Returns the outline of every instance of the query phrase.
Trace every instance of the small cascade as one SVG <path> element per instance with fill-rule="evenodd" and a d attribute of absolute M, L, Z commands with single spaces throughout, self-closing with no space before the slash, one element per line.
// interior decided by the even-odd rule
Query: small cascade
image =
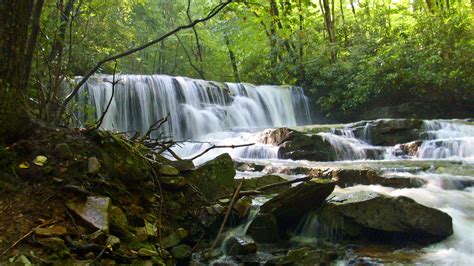
<path fill-rule="evenodd" d="M 142 133 L 147 131 L 150 125 L 169 114 L 169 123 L 164 126 L 164 136 L 172 136 L 175 140 L 198 139 L 204 135 L 214 132 L 220 132 L 235 128 L 255 128 L 285 126 L 294 126 L 310 122 L 308 101 L 301 88 L 295 87 L 267 86 L 255 86 L 250 84 L 236 83 L 225 83 L 162 75 L 119 75 L 115 78 L 121 82 L 116 86 L 114 96 L 109 110 L 105 117 L 102 128 L 124 132 L 138 131 Z M 93 114 L 84 111 L 78 112 L 79 121 L 96 120 L 104 111 L 112 93 L 112 87 L 110 83 L 112 76 L 108 75 L 101 75 L 90 78 L 85 84 L 77 97 L 79 104 L 90 104 L 95 109 Z"/>
<path fill-rule="evenodd" d="M 417 158 L 445 159 L 446 158 L 461 158 L 469 160 L 474 159 L 474 126 L 455 122 L 451 122 L 436 120 L 432 121 L 424 121 L 425 136 L 428 140 L 423 142 L 418 152 Z"/>
<path fill-rule="evenodd" d="M 319 222 L 318 213 L 315 211 L 309 213 L 305 216 L 297 227 L 295 232 L 295 236 L 290 239 L 294 242 L 304 245 L 317 245 L 317 241 L 320 240 L 336 241 L 340 238 L 340 234 L 338 228 L 340 228 L 340 224 L 335 224 L 331 226 L 327 226 Z"/>
<path fill-rule="evenodd" d="M 352 129 L 348 128 L 341 129 L 332 129 L 330 133 L 323 132 L 318 134 L 322 136 L 325 141 L 329 142 L 334 149 L 335 149 L 338 160 L 353 160 L 376 159 L 380 159 L 384 158 L 385 154 L 385 149 L 381 147 L 377 147 L 373 146 L 362 140 L 356 138 Z"/>

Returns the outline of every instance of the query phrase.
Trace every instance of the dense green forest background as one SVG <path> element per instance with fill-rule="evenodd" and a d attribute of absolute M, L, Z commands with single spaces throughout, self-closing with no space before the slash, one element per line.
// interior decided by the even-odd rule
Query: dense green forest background
<path fill-rule="evenodd" d="M 251 0 L 233 2 L 211 20 L 174 35 L 162 42 L 119 60 L 117 70 L 122 73 L 180 75 L 211 80 L 265 84 L 289 84 L 303 86 L 318 111 L 325 117 L 350 117 L 365 110 L 408 103 L 422 103 L 428 106 L 467 110 L 474 110 L 474 61 L 473 1 L 465 0 Z M 45 0 L 39 20 L 38 44 L 32 56 L 31 78 L 28 86 L 35 112 L 48 121 L 60 96 L 60 84 L 68 77 L 84 74 L 102 59 L 147 42 L 179 26 L 206 15 L 219 2 L 207 0 L 117 0 L 113 1 L 79 0 Z M 99 73 L 111 73 L 115 64 L 111 63 L 99 68 Z"/>

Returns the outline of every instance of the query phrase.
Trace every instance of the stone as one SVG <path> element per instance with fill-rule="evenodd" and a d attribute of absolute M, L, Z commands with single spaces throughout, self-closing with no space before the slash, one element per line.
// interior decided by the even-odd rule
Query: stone
<path fill-rule="evenodd" d="M 64 159 L 72 159 L 74 156 L 72 151 L 69 145 L 65 143 L 60 143 L 55 146 L 55 150 L 59 158 Z"/>
<path fill-rule="evenodd" d="M 184 188 L 186 185 L 186 179 L 182 176 L 177 176 L 161 175 L 163 176 L 159 176 L 159 179 L 164 188 L 172 190 L 178 190 Z"/>
<path fill-rule="evenodd" d="M 278 223 L 279 231 L 285 231 L 286 228 L 299 222 L 301 219 L 308 211 L 317 209 L 321 207 L 325 201 L 326 198 L 331 194 L 335 187 L 336 183 L 330 180 L 322 179 L 313 179 L 310 180 L 288 189 L 274 197 L 262 205 L 260 209 L 260 213 L 270 213 L 274 215 Z"/>
<path fill-rule="evenodd" d="M 190 246 L 186 245 L 180 245 L 176 246 L 171 249 L 171 253 L 174 258 L 178 260 L 187 260 L 191 258 L 192 253 L 192 249 Z"/>
<path fill-rule="evenodd" d="M 107 239 L 107 246 L 114 248 L 116 248 L 120 245 L 121 241 L 119 238 L 113 235 L 109 235 Z"/>
<path fill-rule="evenodd" d="M 61 226 L 54 225 L 54 226 L 46 228 L 37 228 L 33 229 L 34 232 L 36 236 L 41 237 L 61 236 L 65 235 L 67 234 L 67 230 L 65 227 Z"/>
<path fill-rule="evenodd" d="M 243 255 L 247 254 L 254 253 L 257 251 L 257 246 L 254 240 L 249 236 L 245 235 L 243 236 L 232 236 L 225 240 L 224 245 L 224 250 L 226 255 L 234 256 L 237 255 Z"/>
<path fill-rule="evenodd" d="M 138 251 L 138 255 L 144 257 L 150 257 L 157 256 L 159 255 L 157 251 L 155 250 L 143 248 L 140 248 Z"/>
<path fill-rule="evenodd" d="M 292 134 L 283 142 L 278 145 L 280 148 L 278 151 L 279 158 L 297 160 L 327 161 L 331 161 L 336 159 L 336 154 L 335 150 L 330 143 L 326 141 L 322 136 L 318 135 L 307 135 L 302 133 L 298 131 L 292 130 Z"/>
<path fill-rule="evenodd" d="M 321 249 L 312 250 L 306 247 L 301 248 L 293 250 L 289 250 L 285 255 L 278 256 L 267 261 L 268 265 L 329 265 L 332 261 L 336 260 L 338 256 L 336 252 L 331 250 L 327 250 Z"/>
<path fill-rule="evenodd" d="M 167 176 L 175 176 L 179 175 L 179 170 L 174 167 L 170 165 L 164 164 L 165 165 L 160 165 L 160 167 L 158 169 L 159 174 Z"/>
<path fill-rule="evenodd" d="M 280 176 L 276 175 L 264 175 L 266 176 L 257 177 L 253 178 L 245 179 L 242 190 L 254 190 L 261 187 L 281 182 L 287 181 L 287 180 Z M 275 193 L 280 192 L 292 186 L 289 183 L 288 185 L 282 186 L 272 189 L 266 190 L 265 193 Z M 241 179 L 236 179 L 239 184 L 240 180 Z"/>
<path fill-rule="evenodd" d="M 285 128 L 287 127 L 283 127 L 281 128 L 271 129 L 267 129 L 260 133 L 259 142 L 265 144 L 271 144 L 277 146 L 281 144 L 289 138 L 290 138 L 295 131 L 291 129 Z"/>
<path fill-rule="evenodd" d="M 92 174 L 96 174 L 100 171 L 101 167 L 101 163 L 99 161 L 96 157 L 89 157 L 88 160 L 88 169 L 87 173 Z"/>
<path fill-rule="evenodd" d="M 236 187 L 236 183 L 234 179 L 235 173 L 234 165 L 232 159 L 229 154 L 225 153 L 205 163 L 196 169 L 195 169 L 184 174 L 188 182 L 195 186 L 207 199 L 212 201 L 224 195 L 228 195 L 229 191 L 233 191 Z"/>
<path fill-rule="evenodd" d="M 38 240 L 38 242 L 47 248 L 53 251 L 58 251 L 67 249 L 64 240 L 58 237 L 50 237 L 46 238 L 42 238 Z"/>
<path fill-rule="evenodd" d="M 178 228 L 177 230 L 166 236 L 162 239 L 161 244 L 162 244 L 164 248 L 169 248 L 175 246 L 176 246 L 185 238 L 189 235 L 187 231 L 183 228 Z"/>
<path fill-rule="evenodd" d="M 192 160 L 183 159 L 183 160 L 172 161 L 168 162 L 168 164 L 174 167 L 181 172 L 193 170 L 195 166 Z"/>
<path fill-rule="evenodd" d="M 122 210 L 122 209 L 116 206 L 112 206 L 109 213 L 110 217 L 110 231 L 115 234 L 119 236 L 128 237 L 130 234 L 128 227 L 128 221 L 126 216 Z"/>
<path fill-rule="evenodd" d="M 422 205 L 411 199 L 403 196 L 397 197 L 393 197 L 385 196 L 374 192 L 361 191 L 353 193 L 337 194 L 323 207 L 318 215 L 318 220 L 321 226 L 321 231 L 325 231 L 324 228 L 332 228 L 332 235 L 338 235 L 342 238 L 384 242 L 408 242 L 431 243 L 439 241 L 453 234 L 453 229 L 452 218 L 447 214 L 439 210 Z M 321 233 L 320 237 L 325 237 Z"/>
<path fill-rule="evenodd" d="M 417 140 L 420 138 L 420 134 L 423 130 L 423 121 L 418 119 L 379 119 L 377 120 L 357 122 L 349 125 L 350 128 L 354 129 L 354 133 L 357 138 L 366 139 L 371 144 L 379 146 L 392 146 L 401 143 L 405 143 Z"/>
<path fill-rule="evenodd" d="M 250 236 L 258 243 L 274 243 L 279 241 L 279 237 L 278 226 L 277 221 L 274 215 L 270 213 L 259 213 L 253 220 L 250 224 L 247 230 L 246 234 Z"/>
<path fill-rule="evenodd" d="M 250 209 L 252 206 L 252 200 L 250 197 L 244 196 L 237 201 L 233 207 L 233 208 L 237 213 L 240 218 L 242 218 L 246 217 L 249 213 Z"/>
<path fill-rule="evenodd" d="M 109 214 L 111 205 L 111 201 L 109 197 L 95 196 L 88 196 L 85 202 L 78 203 L 76 202 L 70 202 L 66 203 L 67 207 L 73 211 L 77 215 L 85 222 L 90 226 L 96 229 L 101 230 L 105 232 L 109 232 Z"/>
<path fill-rule="evenodd" d="M 388 175 L 379 175 L 375 170 L 369 169 L 338 169 L 332 171 L 332 175 L 334 180 L 336 180 L 338 186 L 343 188 L 358 185 L 371 185 L 378 184 L 384 186 L 398 188 L 415 188 L 420 187 L 426 184 L 427 182 L 421 178 L 415 177 L 407 177 Z"/>

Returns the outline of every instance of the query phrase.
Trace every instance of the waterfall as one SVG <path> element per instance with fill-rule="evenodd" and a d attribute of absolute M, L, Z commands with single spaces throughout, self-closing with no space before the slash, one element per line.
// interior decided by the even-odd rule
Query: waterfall
<path fill-rule="evenodd" d="M 423 142 L 420 148 L 417 156 L 420 158 L 431 158 L 433 159 L 456 158 L 474 159 L 474 125 L 471 125 L 453 122 L 438 120 L 431 121 L 424 121 L 423 125 L 425 130 L 425 135 L 428 140 Z"/>
<path fill-rule="evenodd" d="M 138 131 L 142 134 L 147 131 L 150 125 L 169 114 L 169 123 L 163 127 L 165 136 L 171 136 L 176 140 L 196 139 L 209 133 L 223 131 L 238 128 L 256 128 L 286 126 L 295 126 L 299 124 L 306 124 L 310 122 L 310 118 L 307 98 L 300 87 L 264 86 L 258 86 L 241 83 L 224 83 L 179 77 L 174 77 L 163 75 L 117 75 L 116 79 L 120 81 L 116 86 L 110 108 L 102 124 L 103 129 L 116 130 L 122 132 Z M 79 121 L 94 120 L 101 116 L 112 94 L 112 75 L 100 75 L 91 78 L 85 83 L 77 98 L 78 102 L 83 105 L 88 104 L 94 108 L 94 113 L 84 111 L 78 112 Z M 154 133 L 153 137 L 157 137 L 159 133 Z"/>

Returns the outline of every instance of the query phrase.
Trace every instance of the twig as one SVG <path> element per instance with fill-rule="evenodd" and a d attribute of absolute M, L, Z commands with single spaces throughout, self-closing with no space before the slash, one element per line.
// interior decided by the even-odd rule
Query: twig
<path fill-rule="evenodd" d="M 214 17 L 223 9 L 232 2 L 232 0 L 228 0 L 217 5 L 209 12 L 207 16 L 201 19 L 197 19 L 193 21 L 193 22 L 183 26 L 180 26 L 153 40 L 140 46 L 131 49 L 115 55 L 106 58 L 100 61 L 89 71 L 84 76 L 76 85 L 73 90 L 65 99 L 61 107 L 60 115 L 68 104 L 74 97 L 87 80 L 98 70 L 100 69 L 102 65 L 109 62 L 129 55 L 144 49 L 162 41 L 182 30 L 194 27 L 196 24 L 204 22 Z"/>
<path fill-rule="evenodd" d="M 13 248 L 22 241 L 31 235 L 34 231 L 36 229 L 49 225 L 56 223 L 56 220 L 53 219 L 53 220 L 46 221 L 29 231 L 28 233 L 24 235 L 19 239 L 16 241 L 9 247 L 4 251 L 3 251 L 1 255 L 3 256 L 4 255 L 10 250 Z"/>
<path fill-rule="evenodd" d="M 7 205 L 5 208 L 0 211 L 0 215 L 1 214 L 7 210 L 11 207 L 11 205 Z"/>
<path fill-rule="evenodd" d="M 167 122 L 170 114 L 169 113 L 165 116 L 167 117 L 162 118 L 155 122 L 151 125 L 150 126 L 148 130 L 143 137 L 142 137 L 137 141 L 136 145 L 138 145 L 142 144 L 144 140 L 148 138 L 152 132 L 158 130 L 163 124 Z"/>
<path fill-rule="evenodd" d="M 228 207 L 223 221 L 220 227 L 214 242 L 213 243 L 211 247 L 211 251 L 214 250 L 215 246 L 216 246 L 220 236 L 222 233 L 229 216 L 238 198 L 239 193 L 241 188 L 243 184 L 245 179 L 242 179 L 242 180 L 239 184 L 234 192 L 231 200 Z"/>
<path fill-rule="evenodd" d="M 255 144 L 256 143 L 247 143 L 249 144 L 233 145 L 213 145 L 205 150 L 199 154 L 189 159 L 189 160 L 193 160 L 203 155 L 213 149 L 218 148 L 233 148 L 231 149 L 242 147 L 251 146 Z"/>
<path fill-rule="evenodd" d="M 105 117 L 105 116 L 108 111 L 113 99 L 115 90 L 115 86 L 121 81 L 119 80 L 116 81 L 116 76 L 117 60 L 115 60 L 115 62 L 113 70 L 113 79 L 111 83 L 112 87 L 112 91 L 111 96 L 107 105 L 100 118 L 99 119 L 92 128 L 93 129 L 101 128 L 100 127 Z"/>

